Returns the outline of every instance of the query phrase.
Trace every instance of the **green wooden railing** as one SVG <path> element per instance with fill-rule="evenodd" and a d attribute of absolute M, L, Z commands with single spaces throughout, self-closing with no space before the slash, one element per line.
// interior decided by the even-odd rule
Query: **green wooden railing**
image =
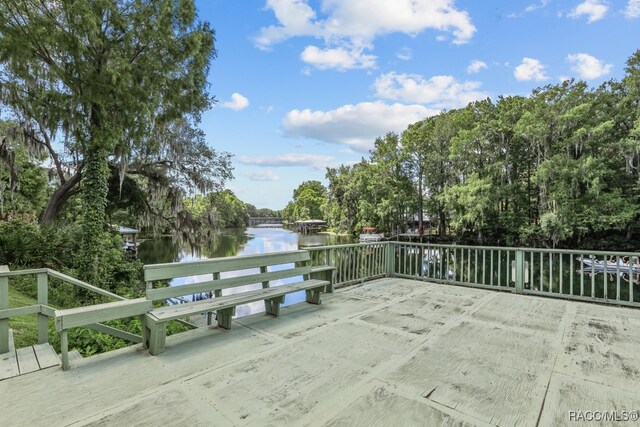
<path fill-rule="evenodd" d="M 336 283 L 337 287 L 381 277 L 400 277 L 442 283 L 576 300 L 636 307 L 640 307 L 640 264 L 636 264 L 640 253 L 584 250 L 567 250 L 503 247 L 467 246 L 396 242 L 381 242 L 305 248 L 312 252 L 312 265 L 332 265 L 336 267 Z M 593 262 L 611 260 L 608 264 Z"/>
<path fill-rule="evenodd" d="M 339 287 L 384 277 L 408 278 L 446 284 L 469 286 L 510 292 L 634 307 L 640 307 L 640 264 L 632 264 L 640 257 L 640 253 L 579 250 L 565 250 L 501 247 L 464 246 L 397 242 L 377 242 L 345 245 L 306 248 L 310 253 L 312 266 L 335 266 L 334 285 Z M 0 353 L 8 351 L 9 329 L 8 318 L 28 314 L 37 314 L 38 343 L 48 342 L 48 318 L 53 317 L 55 309 L 48 304 L 49 279 L 53 278 L 91 291 L 117 301 L 127 299 L 50 269 L 9 271 L 0 267 Z M 38 303 L 32 306 L 8 308 L 9 278 L 33 274 L 37 277 Z M 142 342 L 142 337 L 97 323 L 87 327 L 133 342 Z M 611 260 L 610 264 L 593 262 Z"/>
<path fill-rule="evenodd" d="M 56 279 L 63 283 L 65 283 L 88 290 L 113 300 L 119 301 L 128 300 L 126 298 L 89 284 L 54 270 L 47 268 L 11 271 L 5 266 L 0 266 L 0 353 L 5 353 L 9 351 L 9 319 L 13 317 L 31 314 L 37 314 L 37 339 L 39 344 L 48 343 L 48 319 L 54 317 L 56 308 L 49 305 L 49 293 L 50 279 Z M 8 302 L 10 279 L 20 276 L 37 276 L 37 304 L 9 309 Z M 133 342 L 142 342 L 142 337 L 99 323 L 87 325 L 88 328 Z"/>
<path fill-rule="evenodd" d="M 335 281 L 334 286 L 338 287 L 383 277 L 388 276 L 387 261 L 389 244 L 383 242 L 381 243 L 368 243 L 313 247 L 303 248 L 310 252 L 312 266 L 322 266 L 326 265 L 335 267 Z"/>

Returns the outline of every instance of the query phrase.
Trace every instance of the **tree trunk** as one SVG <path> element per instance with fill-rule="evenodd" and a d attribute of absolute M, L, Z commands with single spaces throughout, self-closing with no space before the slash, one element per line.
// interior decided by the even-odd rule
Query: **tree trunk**
<path fill-rule="evenodd" d="M 41 217 L 41 224 L 48 224 L 54 221 L 58 216 L 61 210 L 69 198 L 78 192 L 77 185 L 80 182 L 82 175 L 79 170 L 77 173 L 63 183 L 51 196 Z"/>
<path fill-rule="evenodd" d="M 439 207 L 438 211 L 439 221 L 439 234 L 442 238 L 446 236 L 446 215 L 443 207 Z"/>
<path fill-rule="evenodd" d="M 97 283 L 100 272 L 100 255 L 102 251 L 104 230 L 106 222 L 105 208 L 108 189 L 108 181 L 109 173 L 106 150 L 97 148 L 87 154 L 85 173 L 83 179 L 83 204 L 82 235 L 83 269 L 81 273 L 82 279 L 91 283 Z"/>

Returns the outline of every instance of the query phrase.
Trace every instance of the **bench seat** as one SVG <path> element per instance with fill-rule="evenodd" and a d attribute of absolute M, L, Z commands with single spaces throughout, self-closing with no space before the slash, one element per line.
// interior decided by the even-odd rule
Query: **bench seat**
<path fill-rule="evenodd" d="M 150 311 L 147 316 L 156 322 L 168 321 L 192 315 L 214 311 L 222 310 L 240 305 L 258 301 L 271 299 L 283 296 L 290 293 L 302 291 L 317 293 L 323 292 L 330 283 L 327 281 L 313 279 L 285 285 L 234 294 L 182 304 L 162 307 Z M 320 304 L 320 300 L 318 296 L 315 304 Z M 311 298 L 307 298 L 307 302 L 312 302 L 313 296 Z M 278 313 L 269 313 L 277 316 Z"/>
<path fill-rule="evenodd" d="M 234 315 L 237 306 L 253 302 L 264 300 L 266 313 L 278 317 L 280 310 L 280 304 L 284 303 L 285 295 L 296 292 L 306 291 L 306 302 L 314 304 L 321 304 L 320 295 L 330 285 L 329 281 L 313 279 L 295 283 L 224 296 L 220 296 L 210 299 L 158 308 L 150 311 L 143 317 L 143 344 L 153 356 L 164 352 L 166 339 L 166 326 L 168 321 L 192 315 L 216 311 L 216 317 L 219 327 L 229 330 L 231 326 L 231 320 Z"/>

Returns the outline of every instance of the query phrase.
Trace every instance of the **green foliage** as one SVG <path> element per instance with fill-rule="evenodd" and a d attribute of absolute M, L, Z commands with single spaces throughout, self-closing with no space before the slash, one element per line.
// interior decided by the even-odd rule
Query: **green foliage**
<path fill-rule="evenodd" d="M 82 258 L 78 256 L 81 232 L 80 228 L 76 226 L 55 227 L 51 226 L 41 226 L 21 220 L 14 221 L 0 221 L 0 265 L 6 264 L 13 270 L 27 268 L 50 268 L 79 278 L 79 272 L 85 265 Z M 119 234 L 103 232 L 97 245 L 100 251 L 98 258 L 99 262 L 92 266 L 97 273 L 93 281 L 89 283 L 123 296 L 134 297 L 140 294 L 141 271 L 142 266 L 140 262 L 129 258 L 122 248 L 123 242 Z M 67 285 L 58 284 L 53 279 L 50 289 L 50 299 L 54 305 L 64 308 L 101 300 L 95 294 Z M 12 278 L 12 285 L 24 293 L 35 297 L 35 278 Z"/>
<path fill-rule="evenodd" d="M 77 237 L 79 233 L 77 227 L 41 227 L 33 223 L 19 219 L 12 221 L 0 221 L 0 265 L 8 264 L 11 269 L 26 268 L 41 268 L 46 267 L 59 270 L 73 264 L 74 251 L 77 247 Z"/>
<path fill-rule="evenodd" d="M 26 347 L 37 343 L 37 330 L 36 315 L 24 315 L 22 316 L 13 317 L 9 319 L 9 326 L 13 331 L 14 341 L 16 348 Z M 9 308 L 14 308 L 28 306 L 37 304 L 37 299 L 24 294 L 20 292 L 14 287 L 9 287 Z"/>
<path fill-rule="evenodd" d="M 294 220 L 325 219 L 324 212 L 326 196 L 326 188 L 318 181 L 305 181 L 296 188 L 293 193 L 293 201 L 284 209 L 283 214 L 288 218 Z"/>
<path fill-rule="evenodd" d="M 584 82 L 568 81 L 535 89 L 529 97 L 512 96 L 474 102 L 461 109 L 446 111 L 410 125 L 399 138 L 393 134 L 377 139 L 370 157 L 353 166 L 328 169 L 326 177 L 329 183 L 325 210 L 330 226 L 341 230 L 355 232 L 363 225 L 372 225 L 386 231 L 403 228 L 410 218 L 426 214 L 442 236 L 452 231 L 457 240 L 516 245 L 567 246 L 605 236 L 608 241 L 622 241 L 614 236 L 623 236 L 628 242 L 638 232 L 640 219 L 640 50 L 628 60 L 627 74 L 622 82 L 610 81 L 593 90 Z M 293 213 L 301 211 L 293 201 L 286 210 Z"/>
<path fill-rule="evenodd" d="M 202 142 L 193 126 L 199 119 L 200 113 L 211 105 L 206 82 L 210 61 L 215 56 L 214 33 L 207 23 L 197 22 L 193 0 L 128 1 L 110 0 L 94 2 L 25 0 L 20 2 L 0 2 L 0 67 L 0 98 L 19 123 L 27 140 L 49 154 L 56 171 L 58 186 L 51 196 L 42 217 L 43 222 L 52 222 L 70 197 L 79 192 L 83 194 L 81 254 L 78 271 L 84 279 L 97 283 L 104 272 L 102 257 L 111 249 L 99 246 L 108 240 L 104 235 L 109 175 L 108 160 L 119 166 L 121 180 L 136 155 L 136 172 L 157 184 L 148 191 L 168 188 L 149 177 L 164 177 L 177 183 L 171 194 L 180 194 L 184 176 L 200 190 L 217 182 L 202 177 L 226 178 L 230 176 L 228 156 L 218 156 Z M 187 137 L 192 144 L 167 144 L 167 139 L 177 139 L 176 135 Z M 63 163 L 62 156 L 71 159 L 69 166 Z M 221 165 L 222 172 L 214 170 Z"/>
<path fill-rule="evenodd" d="M 248 224 L 249 218 L 246 205 L 236 197 L 234 193 L 228 189 L 220 192 L 211 193 L 204 197 L 199 195 L 184 199 L 182 203 L 185 209 L 182 213 L 181 222 L 181 236 L 183 240 L 202 246 L 215 239 L 217 230 L 221 228 L 233 228 L 244 227 Z"/>

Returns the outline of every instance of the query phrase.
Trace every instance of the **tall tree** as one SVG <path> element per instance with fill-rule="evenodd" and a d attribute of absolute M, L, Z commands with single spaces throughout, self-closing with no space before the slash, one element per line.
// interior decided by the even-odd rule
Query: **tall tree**
<path fill-rule="evenodd" d="M 145 137 L 158 125 L 187 117 L 197 121 L 200 112 L 209 106 L 212 100 L 205 89 L 210 60 L 214 55 L 214 33 L 208 24 L 197 22 L 194 2 L 190 0 L 106 0 L 84 1 L 0 0 L 0 97 L 35 140 L 48 150 L 56 169 L 60 186 L 50 201 L 43 219 L 50 220 L 65 200 L 82 188 L 83 198 L 83 245 L 86 261 L 85 278 L 90 279 L 100 274 L 95 268 L 105 221 L 105 209 L 109 177 L 108 158 L 116 158 L 125 166 L 132 151 L 143 147 L 153 150 L 153 142 Z M 55 142 L 61 136 L 64 150 L 57 150 Z"/>

